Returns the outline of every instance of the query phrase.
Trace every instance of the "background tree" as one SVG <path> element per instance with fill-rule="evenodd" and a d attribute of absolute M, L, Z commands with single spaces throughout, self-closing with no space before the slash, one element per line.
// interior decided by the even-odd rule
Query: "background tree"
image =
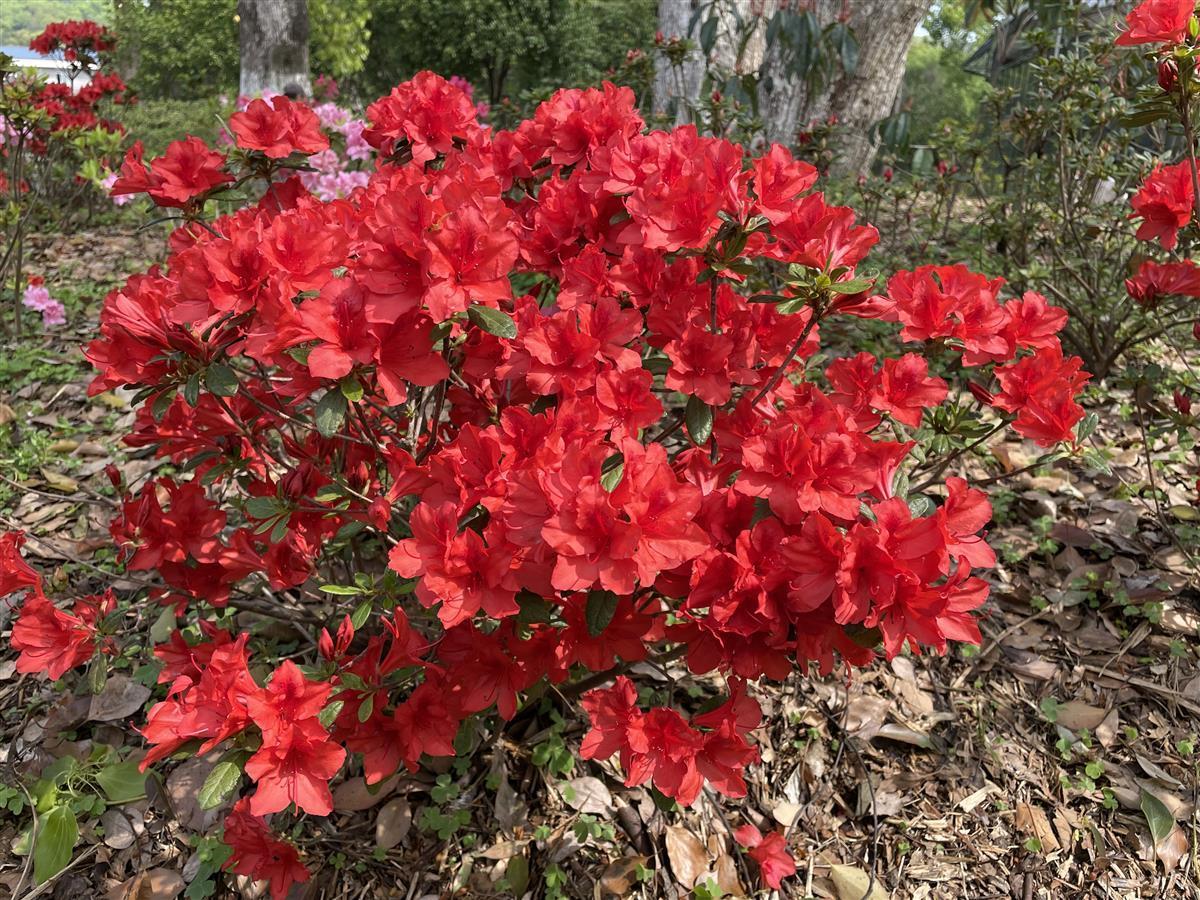
<path fill-rule="evenodd" d="M 363 70 L 368 55 L 372 21 L 375 4 L 372 0 L 308 0 L 309 24 L 309 41 L 312 71 L 316 74 L 331 75 L 338 79 L 350 78 Z"/>
<path fill-rule="evenodd" d="M 459 75 L 477 85 L 477 99 L 498 103 L 504 96 L 516 97 L 524 92 L 595 82 L 622 61 L 628 48 L 648 46 L 655 26 L 655 0 L 387 0 L 374 0 L 367 69 L 359 80 L 360 93 L 371 97 L 426 67 L 446 76 Z M 436 39 L 452 26 L 453 38 Z"/>
<path fill-rule="evenodd" d="M 282 92 L 291 85 L 298 86 L 305 95 L 311 94 L 309 67 L 309 25 L 307 0 L 238 0 L 240 63 L 239 94 L 253 96 L 269 91 Z"/>
<path fill-rule="evenodd" d="M 112 24 L 118 35 L 117 62 L 124 79 L 145 99 L 195 99 L 234 89 L 237 83 L 238 59 L 236 0 L 113 0 Z"/>
<path fill-rule="evenodd" d="M 868 167 L 875 154 L 874 126 L 891 112 L 903 80 L 907 50 L 918 25 L 930 9 L 932 0 L 816 0 L 802 8 L 784 0 L 659 0 L 659 29 L 666 37 L 681 36 L 697 44 L 701 69 L 722 73 L 715 87 L 752 89 L 766 139 L 789 143 L 808 122 L 836 116 L 842 126 L 835 169 L 843 173 L 856 173 Z M 712 78 L 696 78 L 697 57 L 690 57 L 672 74 L 660 66 L 655 108 L 668 109 L 680 94 L 692 106 L 707 90 Z"/>

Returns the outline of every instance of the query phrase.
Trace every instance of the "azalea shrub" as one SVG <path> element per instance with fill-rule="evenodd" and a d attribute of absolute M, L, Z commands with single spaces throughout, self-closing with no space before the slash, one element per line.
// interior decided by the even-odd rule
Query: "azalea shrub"
<path fill-rule="evenodd" d="M 1089 376 L 1057 340 L 1068 316 L 1037 293 L 1006 297 L 1005 282 L 956 265 L 922 265 L 878 279 L 862 266 L 879 233 L 816 190 L 817 170 L 778 145 L 757 154 L 689 127 L 647 132 L 628 88 L 561 90 L 510 131 L 481 127 L 471 98 L 441 77 L 425 71 L 369 106 L 362 138 L 376 153 L 374 170 L 345 196 L 325 200 L 304 188 L 304 161 L 330 149 L 317 112 L 285 98 L 254 102 L 228 121 L 236 146 L 224 152 L 187 137 L 149 161 L 136 145 L 123 162 L 114 193 L 144 193 L 178 220 L 166 264 L 132 277 L 105 299 L 98 336 L 85 351 L 98 372 L 91 391 L 129 390 L 138 412 L 126 442 L 170 461 L 174 474 L 127 486 L 111 530 L 127 571 L 146 583 L 133 610 L 114 609 L 112 593 L 53 602 L 11 535 L 0 548 L 0 592 L 26 595 L 12 633 L 18 671 L 60 678 L 147 639 L 131 626 L 156 619 L 167 638 L 153 647 L 161 692 L 142 723 L 146 767 L 219 749 L 224 756 L 202 794 L 209 805 L 233 804 L 223 827 L 230 871 L 269 882 L 276 899 L 310 870 L 270 817 L 331 814 L 331 781 L 360 772 L 369 785 L 462 751 L 461 735 L 497 736 L 513 718 L 537 715 L 539 695 L 587 718 L 579 755 L 686 807 L 706 792 L 742 798 L 762 719 L 755 684 L 980 640 L 975 615 L 988 596 L 987 494 L 954 473 L 956 461 L 1005 428 L 1044 447 L 1074 447 L 1085 413 L 1075 399 Z M 892 329 L 891 354 L 831 357 L 821 342 L 827 326 L 864 318 Z M 679 659 L 710 691 L 697 708 L 679 709 L 635 673 Z M 234 626 L 236 609 L 283 618 L 313 649 L 283 659 L 266 638 Z M 791 872 L 783 837 L 738 829 L 770 885 Z M 215 201 L 244 200 L 230 215 L 209 215 Z"/>
<path fill-rule="evenodd" d="M 103 68 L 116 40 L 107 29 L 90 21 L 54 22 L 30 42 L 30 48 L 44 54 L 59 54 L 68 63 L 67 82 L 49 82 L 18 70 L 7 56 L 0 57 L 0 283 L 11 285 L 13 295 L 21 297 L 26 288 L 23 238 L 32 226 L 66 229 L 79 221 L 81 213 L 90 215 L 97 200 L 103 199 L 102 186 L 108 159 L 119 160 L 124 128 L 112 113 L 131 100 L 121 76 Z M 14 309 L 13 331 L 20 331 L 22 306 Z"/>
<path fill-rule="evenodd" d="M 1135 53 L 1113 43 L 1118 28 L 1112 16 L 1098 14 L 1091 5 L 1072 0 L 1052 23 L 1020 33 L 1035 57 L 983 99 L 974 127 L 947 121 L 932 138 L 934 146 L 913 148 L 887 156 L 883 173 L 866 178 L 854 203 L 884 228 L 889 255 L 967 262 L 984 270 L 1005 272 L 1015 289 L 1039 291 L 1071 314 L 1061 336 L 1066 349 L 1083 357 L 1086 368 L 1101 380 L 1120 375 L 1126 366 L 1155 356 L 1155 342 L 1166 334 L 1184 336 L 1191 332 L 1196 297 L 1161 291 L 1152 308 L 1124 287 L 1148 256 L 1145 240 L 1161 228 L 1187 223 L 1190 202 L 1173 187 L 1153 197 L 1141 188 L 1155 168 L 1164 169 L 1153 183 L 1180 177 L 1185 143 L 1176 124 L 1186 76 L 1164 91 L 1178 63 L 1165 51 L 1166 66 L 1158 73 L 1159 55 Z M 1187 2 L 1170 2 L 1171 15 L 1191 16 Z M 1127 43 L 1145 30 L 1124 25 Z"/>
<path fill-rule="evenodd" d="M 1133 234 L 1143 247 L 1141 261 L 1125 281 L 1126 292 L 1146 314 L 1163 323 L 1184 314 L 1191 334 L 1165 326 L 1159 334 L 1185 364 L 1173 373 L 1155 361 L 1130 368 L 1127 377 L 1132 383 L 1138 418 L 1147 441 L 1146 454 L 1149 482 L 1159 501 L 1151 454 L 1158 440 L 1175 444 L 1181 449 L 1194 451 L 1200 434 L 1200 419 L 1193 409 L 1193 398 L 1200 394 L 1200 382 L 1185 358 L 1200 340 L 1200 319 L 1196 302 L 1200 295 L 1200 270 L 1194 256 L 1200 244 L 1200 216 L 1196 211 L 1200 192 L 1200 170 L 1197 165 L 1197 119 L 1200 115 L 1200 23 L 1193 0 L 1159 0 L 1140 4 L 1127 15 L 1126 27 L 1115 43 L 1140 53 L 1157 78 L 1140 86 L 1140 100 L 1135 122 L 1164 124 L 1181 132 L 1183 140 L 1175 155 L 1160 159 L 1130 198 Z M 1164 529 L 1175 535 L 1192 570 L 1200 572 L 1200 559 L 1190 550 L 1198 544 L 1195 526 L 1160 515 Z M 1171 391 L 1172 406 L 1157 414 L 1143 399 Z M 1200 496 L 1199 481 L 1190 487 Z"/>

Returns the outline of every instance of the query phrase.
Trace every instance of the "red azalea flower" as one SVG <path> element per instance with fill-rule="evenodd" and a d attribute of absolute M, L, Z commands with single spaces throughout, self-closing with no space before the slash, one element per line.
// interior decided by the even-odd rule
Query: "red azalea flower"
<path fill-rule="evenodd" d="M 763 881 L 771 890 L 778 890 L 781 886 L 782 880 L 794 874 L 796 870 L 795 860 L 788 848 L 784 835 L 777 831 L 772 831 L 764 836 L 752 825 L 747 823 L 735 830 L 734 836 L 738 843 L 749 850 L 749 855 L 758 864 Z"/>
<path fill-rule="evenodd" d="M 1126 15 L 1127 29 L 1120 34 L 1114 43 L 1120 46 L 1133 46 L 1151 43 L 1156 44 L 1179 44 L 1187 38 L 1189 21 L 1195 10 L 1195 0 L 1145 0 Z"/>
<path fill-rule="evenodd" d="M 310 877 L 309 871 L 302 863 L 295 846 L 276 837 L 261 817 L 254 814 L 249 810 L 250 800 L 243 798 L 237 802 L 225 819 L 222 839 L 231 849 L 232 853 L 223 868 L 256 881 L 267 881 L 273 900 L 284 900 L 294 884 L 307 882 Z"/>
<path fill-rule="evenodd" d="M 104 597 L 86 598 L 77 602 L 71 614 L 57 608 L 41 595 L 39 587 L 38 592 L 30 596 L 23 605 L 12 630 L 11 645 L 21 652 L 16 661 L 16 671 L 23 674 L 45 672 L 53 681 L 61 678 L 67 671 L 89 661 L 95 653 L 97 638 L 97 620 L 115 606 L 115 598 L 110 594 Z"/>
<path fill-rule="evenodd" d="M 1177 232 L 1191 220 L 1195 199 L 1190 164 L 1185 161 L 1171 166 L 1157 166 L 1131 200 L 1133 211 L 1129 217 L 1142 220 L 1135 236 L 1140 240 L 1157 240 L 1165 250 L 1173 250 L 1178 242 Z"/>
<path fill-rule="evenodd" d="M 272 98 L 270 102 L 260 99 L 253 100 L 246 109 L 231 116 L 229 124 L 240 148 L 260 151 L 270 159 L 283 159 L 295 152 L 310 155 L 329 148 L 329 140 L 320 130 L 320 122 L 314 112 L 305 105 L 293 102 L 285 96 L 280 95 Z"/>
<path fill-rule="evenodd" d="M 1125 280 L 1126 292 L 1140 304 L 1153 309 L 1161 297 L 1170 296 L 1200 297 L 1200 268 L 1191 260 L 1162 263 L 1147 260 L 1142 262 L 1135 276 Z"/>

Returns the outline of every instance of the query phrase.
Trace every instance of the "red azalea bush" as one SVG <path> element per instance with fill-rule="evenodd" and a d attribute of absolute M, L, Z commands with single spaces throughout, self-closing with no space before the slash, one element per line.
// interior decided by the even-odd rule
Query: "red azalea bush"
<path fill-rule="evenodd" d="M 1154 314 L 1173 297 L 1200 298 L 1200 271 L 1192 255 L 1200 242 L 1200 218 L 1197 214 L 1197 200 L 1200 196 L 1200 170 L 1196 160 L 1200 86 L 1200 22 L 1194 0 L 1146 0 L 1128 14 L 1126 28 L 1115 42 L 1120 46 L 1140 47 L 1157 72 L 1157 85 L 1148 85 L 1139 115 L 1143 121 L 1163 121 L 1169 126 L 1179 125 L 1184 136 L 1183 158 L 1177 163 L 1156 165 L 1131 200 L 1131 219 L 1138 221 L 1136 239 L 1157 243 L 1171 257 L 1164 259 L 1145 258 L 1125 284 L 1129 297 Z M 1194 373 L 1187 367 L 1190 382 L 1173 390 L 1174 423 L 1181 445 L 1194 445 L 1198 421 L 1192 409 L 1192 394 L 1198 388 Z M 1148 384 L 1162 381 L 1164 372 L 1156 365 L 1142 374 Z M 1192 317 L 1192 336 L 1200 342 L 1200 317 Z M 1166 328 L 1162 336 L 1169 342 L 1175 336 Z M 1200 480 L 1195 489 L 1200 495 Z"/>
<path fill-rule="evenodd" d="M 233 871 L 270 882 L 276 898 L 308 874 L 294 850 L 271 835 L 263 817 L 291 808 L 319 816 L 331 813 L 330 781 L 349 763 L 374 784 L 428 756 L 450 756 L 467 718 L 517 715 L 528 692 L 545 679 L 589 715 L 582 757 L 618 760 L 627 785 L 646 784 L 687 806 L 706 788 L 740 798 L 761 717 L 752 683 L 874 658 L 980 640 L 974 617 L 989 589 L 977 573 L 995 563 L 982 533 L 991 515 L 986 494 L 944 471 L 967 446 L 1007 426 L 1045 446 L 1073 440 L 1085 372 L 1058 345 L 1065 314 L 1035 294 L 1002 300 L 1003 283 L 952 265 L 897 273 L 878 288 L 857 270 L 878 234 L 813 189 L 817 171 L 776 145 L 759 157 L 689 127 L 646 133 L 629 89 L 562 90 L 511 132 L 481 128 L 469 97 L 440 77 L 424 72 L 370 107 L 365 137 L 380 154 L 369 183 L 344 199 L 318 201 L 288 172 L 326 145 L 311 109 L 296 103 L 257 104 L 230 122 L 239 148 L 224 155 L 189 137 L 146 165 L 139 147 L 128 154 L 114 192 L 143 192 L 181 215 L 168 260 L 108 295 L 88 357 L 99 371 L 91 389 L 133 388 L 140 407 L 128 444 L 151 448 L 183 471 L 128 492 L 111 529 L 128 569 L 154 576 L 149 597 L 186 625 L 154 650 L 166 694 L 145 720 L 146 763 L 223 747 L 253 786 L 225 821 Z M 12 634 L 20 671 L 59 675 L 99 652 L 115 652 L 110 594 L 55 609 L 11 537 L 0 548 L 0 591 L 29 594 Z M 223 627 L 222 609 L 265 589 L 278 598 L 314 597 L 318 585 L 355 608 L 318 633 L 319 660 L 303 667 L 252 653 L 251 636 Z M 646 701 L 628 675 L 633 663 L 681 658 L 693 672 L 721 675 L 725 692 L 693 717 Z M 896 354 L 884 360 L 863 353 L 811 367 L 827 324 L 862 317 L 897 323 Z M 788 873 L 778 838 L 740 835 L 773 883 Z M 256 203 L 209 221 L 209 201 L 253 192 Z M 933 455 L 931 435 L 959 435 L 957 452 Z"/>
<path fill-rule="evenodd" d="M 127 87 L 118 73 L 101 71 L 104 55 L 115 47 L 115 40 L 106 28 L 90 21 L 67 21 L 48 24 L 44 31 L 30 42 L 29 48 L 47 56 L 59 51 L 70 65 L 69 77 L 72 83 L 42 82 L 37 84 L 30 99 L 33 108 L 43 113 L 44 117 L 26 138 L 29 148 L 37 152 L 45 152 L 47 133 L 98 128 L 118 133 L 125 133 L 121 123 L 101 115 L 104 102 L 119 104 L 128 102 Z M 8 127 L 14 132 L 7 137 L 6 144 L 10 147 L 20 135 L 15 122 Z M 83 74 L 88 74 L 90 80 L 75 90 L 73 82 Z"/>

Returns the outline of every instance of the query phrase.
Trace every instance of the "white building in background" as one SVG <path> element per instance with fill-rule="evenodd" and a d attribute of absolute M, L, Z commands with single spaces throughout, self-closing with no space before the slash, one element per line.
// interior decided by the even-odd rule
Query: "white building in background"
<path fill-rule="evenodd" d="M 11 45 L 0 45 L 0 52 L 13 58 L 15 66 L 21 70 L 32 70 L 40 77 L 47 81 L 69 84 L 77 91 L 92 81 L 90 75 L 85 72 L 77 73 L 72 81 L 69 63 L 62 56 L 61 51 L 49 56 L 45 56 L 26 47 Z"/>

